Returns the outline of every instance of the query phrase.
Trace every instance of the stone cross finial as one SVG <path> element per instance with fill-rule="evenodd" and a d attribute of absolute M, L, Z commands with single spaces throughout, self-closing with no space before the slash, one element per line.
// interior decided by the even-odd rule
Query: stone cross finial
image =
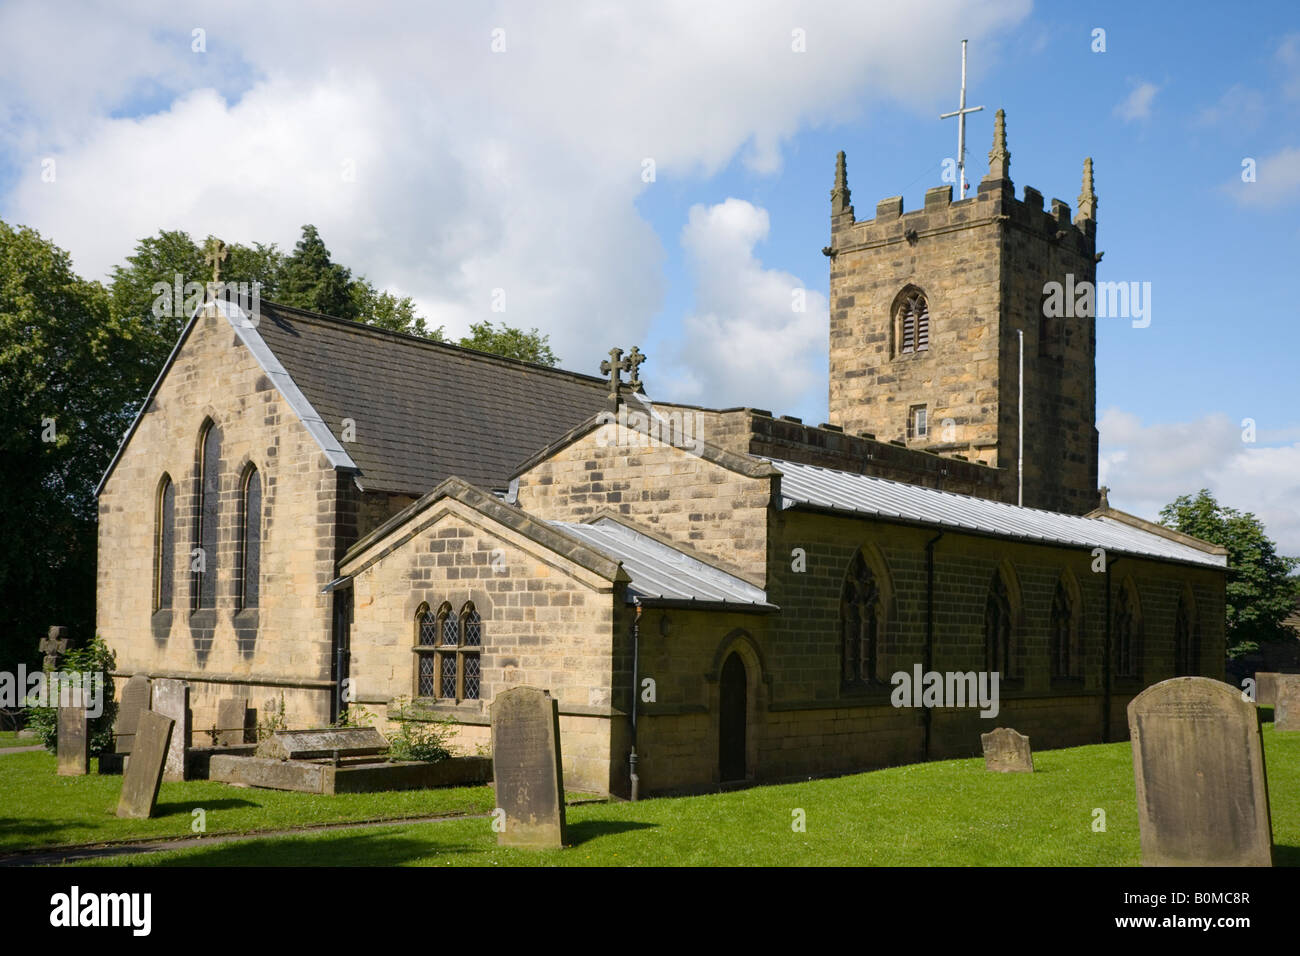
<path fill-rule="evenodd" d="M 627 386 L 634 392 L 640 392 L 644 389 L 638 373 L 639 366 L 645 361 L 645 357 L 635 345 L 625 359 L 621 348 L 612 348 L 609 353 L 610 359 L 601 362 L 600 374 L 609 376 L 610 389 L 609 394 L 611 409 L 617 411 L 622 389 Z M 630 374 L 629 380 L 625 382 L 621 379 L 620 373 L 625 371 Z"/>
<path fill-rule="evenodd" d="M 995 113 L 995 122 L 993 144 L 988 155 L 989 165 L 988 179 L 1009 179 L 1009 162 L 1010 156 L 1007 144 L 1005 124 L 1005 112 L 1002 108 Z"/>
<path fill-rule="evenodd" d="M 1109 488 L 1103 485 L 1099 489 L 1099 508 L 1103 510 L 1109 509 L 1108 496 Z"/>
<path fill-rule="evenodd" d="M 832 216 L 849 212 L 851 195 L 847 182 L 846 153 L 840 150 L 837 155 L 834 187 L 831 192 Z"/>
<path fill-rule="evenodd" d="M 1094 190 L 1092 160 L 1090 156 L 1084 160 L 1082 186 L 1082 191 L 1078 198 L 1076 219 L 1096 219 L 1097 197 Z"/>
<path fill-rule="evenodd" d="M 220 265 L 226 260 L 228 253 L 224 242 L 214 237 L 208 240 L 205 247 L 205 262 L 213 267 L 212 283 L 220 283 Z"/>
<path fill-rule="evenodd" d="M 633 346 L 626 359 L 629 378 L 626 384 L 635 393 L 644 393 L 643 384 L 639 376 L 639 368 L 646 358 L 639 350 L 638 346 Z"/>

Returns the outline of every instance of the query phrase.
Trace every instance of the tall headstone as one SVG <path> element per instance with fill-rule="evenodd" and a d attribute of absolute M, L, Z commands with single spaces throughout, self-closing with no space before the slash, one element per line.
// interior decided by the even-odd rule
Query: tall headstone
<path fill-rule="evenodd" d="M 135 674 L 124 685 L 114 724 L 114 753 L 125 754 L 131 753 L 137 722 L 141 713 L 149 708 L 151 703 L 151 688 L 149 678 L 144 674 Z"/>
<path fill-rule="evenodd" d="M 991 732 L 981 736 L 987 771 L 998 772 L 1034 772 L 1033 763 L 1029 737 L 1009 728 L 997 728 Z"/>
<path fill-rule="evenodd" d="M 246 696 L 219 700 L 217 711 L 217 744 L 223 746 L 246 743 L 247 718 L 248 710 Z"/>
<path fill-rule="evenodd" d="M 139 716 L 135 745 L 124 775 L 117 813 L 118 817 L 149 818 L 154 810 L 163 776 L 164 766 L 173 732 L 174 720 L 153 711 L 145 711 Z"/>
<path fill-rule="evenodd" d="M 83 775 L 89 772 L 89 723 L 84 706 L 60 706 L 57 712 L 57 775 Z"/>
<path fill-rule="evenodd" d="M 558 705 L 547 691 L 521 685 L 497 695 L 491 707 L 491 728 L 494 776 L 497 810 L 494 816 L 499 845 L 536 848 L 562 848 L 565 842 L 566 829 Z"/>
<path fill-rule="evenodd" d="M 172 719 L 174 723 L 164 769 L 163 779 L 169 781 L 185 780 L 185 752 L 190 738 L 189 689 L 187 682 L 171 679 L 157 679 L 152 682 L 152 697 L 151 710 Z"/>
<path fill-rule="evenodd" d="M 1131 701 L 1127 711 L 1132 744 L 1143 866 L 1271 866 L 1272 835 L 1265 769 L 1256 708 L 1230 685 L 1204 677 L 1178 677 L 1151 686 Z"/>
<path fill-rule="evenodd" d="M 1300 675 L 1284 674 L 1275 674 L 1274 731 L 1300 731 Z"/>

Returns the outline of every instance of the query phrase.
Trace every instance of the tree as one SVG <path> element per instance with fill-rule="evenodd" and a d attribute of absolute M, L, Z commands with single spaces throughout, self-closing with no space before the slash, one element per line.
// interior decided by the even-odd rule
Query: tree
<path fill-rule="evenodd" d="M 69 254 L 30 229 L 0 223 L 0 522 L 6 543 L 0 551 L 0 669 L 9 669 L 18 662 L 35 663 L 37 642 L 51 624 L 68 624 L 77 640 L 88 641 L 94 625 L 97 507 L 93 491 L 132 418 L 148 366 L 149 330 L 114 315 L 107 290 L 100 283 L 83 280 L 73 272 Z"/>
<path fill-rule="evenodd" d="M 1207 489 L 1201 489 L 1195 496 L 1183 495 L 1160 511 L 1161 523 L 1168 527 L 1224 547 L 1228 550 L 1228 562 L 1226 640 L 1229 657 L 1235 657 L 1257 650 L 1261 643 L 1294 638 L 1294 634 L 1281 623 L 1294 608 L 1298 594 L 1296 580 L 1288 576 L 1300 563 L 1300 559 L 1280 555 L 1257 517 L 1219 504 Z"/>
<path fill-rule="evenodd" d="M 440 326 L 431 330 L 427 326 L 425 319 L 416 312 L 412 297 L 399 297 L 389 292 L 378 292 L 370 282 L 363 277 L 353 283 L 352 290 L 353 299 L 360 320 L 372 326 L 424 337 L 437 341 L 443 341 L 444 328 Z"/>
<path fill-rule="evenodd" d="M 340 318 L 351 319 L 359 318 L 350 270 L 332 261 L 328 250 L 314 225 L 303 225 L 302 235 L 293 252 L 284 260 L 278 290 L 278 301 L 284 304 Z"/>
<path fill-rule="evenodd" d="M 495 329 L 490 320 L 470 325 L 471 334 L 461 338 L 458 344 L 463 347 L 553 367 L 560 361 L 549 346 L 549 335 L 543 335 L 535 328 L 527 332 L 503 324 Z"/>

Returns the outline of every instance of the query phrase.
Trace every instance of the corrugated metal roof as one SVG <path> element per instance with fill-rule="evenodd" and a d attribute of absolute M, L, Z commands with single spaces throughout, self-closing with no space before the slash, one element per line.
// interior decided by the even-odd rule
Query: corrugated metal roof
<path fill-rule="evenodd" d="M 619 561 L 631 578 L 628 593 L 644 599 L 712 604 L 742 605 L 753 608 L 775 609 L 767 601 L 764 591 L 736 577 L 609 518 L 603 518 L 591 523 L 548 522 L 558 529 L 579 539 Z"/>
<path fill-rule="evenodd" d="M 781 488 L 784 507 L 807 506 L 858 513 L 980 533 L 1089 548 L 1101 547 L 1110 552 L 1153 557 L 1213 567 L 1226 567 L 1226 556 L 1212 554 L 1106 517 L 1087 518 L 1028 508 L 879 478 L 768 458 L 782 473 Z"/>

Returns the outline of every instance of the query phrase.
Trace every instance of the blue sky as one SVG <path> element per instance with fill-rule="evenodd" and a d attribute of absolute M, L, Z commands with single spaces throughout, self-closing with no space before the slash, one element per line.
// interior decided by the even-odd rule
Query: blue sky
<path fill-rule="evenodd" d="M 591 372 L 610 345 L 642 344 L 652 396 L 725 406 L 745 403 L 822 422 L 826 416 L 826 245 L 834 153 L 844 148 L 858 216 L 869 219 L 878 199 L 899 194 L 914 209 L 955 151 L 956 123 L 937 117 L 957 104 L 961 38 L 969 37 L 969 103 L 987 107 L 968 121 L 968 179 L 983 176 L 995 109 L 1006 109 L 1012 180 L 1075 205 L 1084 156 L 1095 159 L 1101 279 L 1152 283 L 1151 326 L 1099 319 L 1097 375 L 1103 470 L 1115 504 L 1148 517 L 1175 495 L 1210 486 L 1226 503 L 1259 512 L 1288 552 L 1300 554 L 1300 415 L 1293 402 L 1300 305 L 1288 289 L 1300 240 L 1300 18 L 1295 4 L 1087 4 L 922 0 L 909 4 L 763 2 L 637 6 L 609 3 L 399 5 L 382 19 L 333 2 L 269 17 L 258 3 L 86 6 L 76 14 L 19 0 L 0 7 L 0 219 L 31 225 L 71 252 L 82 274 L 99 277 L 160 227 L 291 247 L 303 222 L 316 223 L 337 257 L 379 284 L 414 296 L 426 314 L 455 334 L 484 317 L 548 331 L 566 366 Z M 809 314 L 790 317 L 789 289 L 810 290 Z M 1242 161 L 1255 160 L 1257 181 L 1242 183 Z M 1256 421 L 1257 441 L 1241 441 L 1244 418 Z M 498 288 L 509 303 L 504 316 L 489 309 Z M 42 182 L 42 163 L 53 158 L 59 177 Z M 653 183 L 640 177 L 646 157 L 657 164 Z M 1095 28 L 1105 30 L 1105 52 L 1093 52 Z M 795 30 L 806 36 L 806 52 L 791 49 Z"/>

